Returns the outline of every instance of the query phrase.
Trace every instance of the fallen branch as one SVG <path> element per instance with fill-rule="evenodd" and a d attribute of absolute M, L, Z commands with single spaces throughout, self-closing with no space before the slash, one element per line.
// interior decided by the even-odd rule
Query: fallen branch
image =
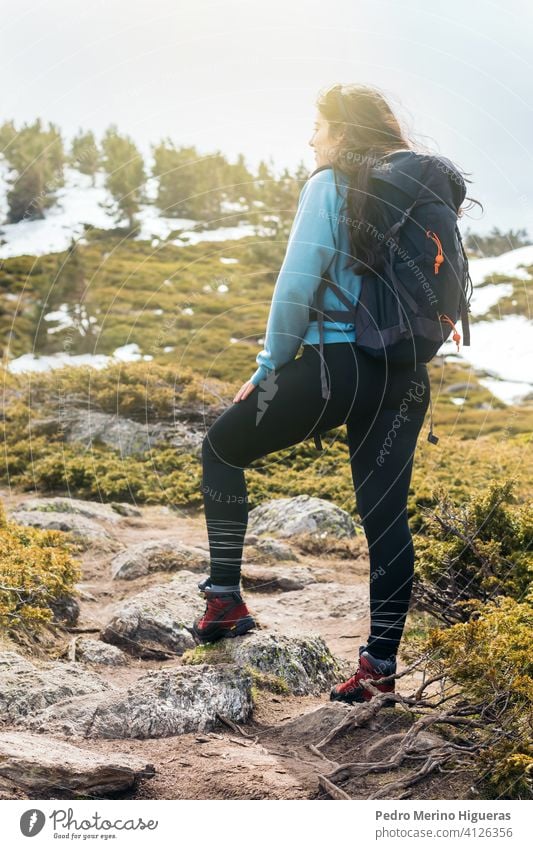
<path fill-rule="evenodd" d="M 319 787 L 323 790 L 332 798 L 336 800 L 349 800 L 352 798 L 347 793 L 337 786 L 327 777 L 319 773 L 318 777 Z"/>
<path fill-rule="evenodd" d="M 217 712 L 215 715 L 220 722 L 228 727 L 235 732 L 239 733 L 244 737 L 250 739 L 251 735 L 238 726 L 238 725 L 228 718 L 221 714 Z"/>

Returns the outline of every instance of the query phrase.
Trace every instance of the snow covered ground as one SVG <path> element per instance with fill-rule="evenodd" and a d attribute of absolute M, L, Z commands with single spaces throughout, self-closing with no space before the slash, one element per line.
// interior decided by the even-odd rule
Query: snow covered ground
<path fill-rule="evenodd" d="M 529 316 L 508 315 L 492 321 L 471 321 L 471 346 L 461 348 L 458 358 L 467 361 L 474 369 L 487 371 L 488 376 L 480 379 L 480 383 L 485 386 L 498 398 L 507 404 L 518 403 L 533 391 L 532 323 Z M 533 265 L 533 244 L 506 252 L 500 256 L 469 260 L 469 267 L 474 289 L 471 304 L 471 317 L 481 316 L 502 299 L 512 294 L 514 284 L 488 282 L 482 285 L 486 281 L 491 281 L 494 275 L 508 275 L 523 280 L 529 280 L 530 276 L 523 265 Z M 456 348 L 453 341 L 448 341 L 439 352 L 457 360 Z"/>
<path fill-rule="evenodd" d="M 72 237 L 77 241 L 83 235 L 85 223 L 94 228 L 109 229 L 127 224 L 117 221 L 113 199 L 105 187 L 105 174 L 102 170 L 96 173 L 94 187 L 91 176 L 83 174 L 76 169 L 67 167 L 65 171 L 65 185 L 55 193 L 59 201 L 47 211 L 45 219 L 35 220 L 26 219 L 14 224 L 0 223 L 0 259 L 28 254 L 34 256 L 63 251 L 69 246 Z M 224 227 L 208 230 L 202 229 L 202 225 L 191 219 L 172 218 L 161 215 L 155 205 L 150 203 L 142 205 L 137 216 L 141 226 L 137 239 L 151 240 L 154 248 L 160 240 L 165 240 L 172 231 L 182 230 L 180 237 L 169 242 L 178 246 L 206 241 L 228 241 L 259 233 L 256 225 L 247 225 Z M 12 173 L 4 159 L 0 159 L 0 222 L 6 222 L 7 204 L 8 176 Z M 157 179 L 149 178 L 146 189 L 149 198 L 153 199 L 157 193 Z M 234 219 L 234 215 L 228 211 L 229 218 Z"/>
<path fill-rule="evenodd" d="M 82 236 L 84 222 L 92 227 L 110 229 L 117 226 L 113 201 L 105 187 L 104 171 L 97 172 L 94 187 L 90 177 L 72 168 L 65 168 L 65 186 L 57 192 L 59 203 L 47 211 L 45 220 L 24 220 L 15 224 L 0 224 L 0 259 L 27 254 L 35 256 L 65 250 L 72 238 L 78 239 Z M 453 342 L 447 342 L 441 349 L 441 355 L 470 363 L 475 370 L 485 370 L 488 374 L 480 380 L 497 397 L 506 403 L 516 403 L 533 391 L 533 376 L 531 372 L 531 323 L 529 316 L 508 315 L 493 321 L 473 321 L 471 328 L 471 346 L 460 350 L 458 356 Z M 482 316 L 502 299 L 512 294 L 513 283 L 494 281 L 493 275 L 508 275 L 525 281 L 530 278 L 523 265 L 533 265 L 533 245 L 506 252 L 497 257 L 470 260 L 470 273 L 475 288 L 471 304 L 472 319 Z M 154 247 L 174 230 L 183 231 L 171 243 L 180 246 L 207 241 L 230 241 L 250 235 L 259 235 L 261 228 L 256 225 L 242 224 L 206 230 L 193 220 L 172 218 L 161 215 L 152 203 L 142 205 L 138 218 L 141 224 L 140 239 L 150 240 Z M 143 355 L 136 345 L 127 345 L 116 350 L 110 358 L 100 355 L 70 355 L 66 353 L 45 357 L 28 354 L 11 361 L 9 368 L 14 371 L 54 368 L 67 363 L 101 367 L 113 359 L 142 359 Z M 0 222 L 5 221 L 7 212 L 8 164 L 0 157 Z M 147 197 L 152 201 L 157 195 L 157 179 L 149 178 L 146 185 Z M 240 204 L 230 205 L 227 210 L 232 219 Z M 220 257 L 222 264 L 238 263 L 232 257 Z"/>
<path fill-rule="evenodd" d="M 49 355 L 39 355 L 28 353 L 10 361 L 8 370 L 14 373 L 18 373 L 30 371 L 44 371 L 61 367 L 65 365 L 76 366 L 89 366 L 101 369 L 111 362 L 126 362 L 142 360 L 153 360 L 152 355 L 143 355 L 139 347 L 135 342 L 116 348 L 111 356 L 87 354 L 72 355 L 66 352 Z"/>

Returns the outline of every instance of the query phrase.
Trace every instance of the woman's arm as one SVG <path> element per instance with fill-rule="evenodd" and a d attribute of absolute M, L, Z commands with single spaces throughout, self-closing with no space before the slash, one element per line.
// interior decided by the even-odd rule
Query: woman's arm
<path fill-rule="evenodd" d="M 258 367 L 250 379 L 255 386 L 273 370 L 277 369 L 294 358 L 300 346 L 309 322 L 309 310 L 323 274 L 331 263 L 336 251 L 335 235 L 340 204 L 343 200 L 338 194 L 332 169 L 325 169 L 309 178 L 300 192 L 297 211 L 291 228 L 286 253 L 278 276 L 273 295 L 267 325 L 264 349 L 255 356 Z"/>

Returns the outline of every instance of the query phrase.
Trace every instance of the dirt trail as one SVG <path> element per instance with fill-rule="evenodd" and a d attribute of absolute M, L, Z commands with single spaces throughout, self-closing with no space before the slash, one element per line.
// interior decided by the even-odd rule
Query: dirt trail
<path fill-rule="evenodd" d="M 84 747 L 103 752 L 122 751 L 142 756 L 155 765 L 156 777 L 141 782 L 134 791 L 119 795 L 115 798 L 193 799 L 198 798 L 292 799 L 329 797 L 319 787 L 318 775 L 331 770 L 335 764 L 362 757 L 368 746 L 409 727 L 413 717 L 403 709 L 384 709 L 367 727 L 358 728 L 322 749 L 322 754 L 309 748 L 339 721 L 328 695 L 297 697 L 261 692 L 251 721 L 240 732 L 223 727 L 206 734 L 193 733 L 159 739 L 83 740 Z M 245 596 L 262 629 L 289 635 L 320 633 L 335 656 L 353 665 L 359 645 L 368 636 L 368 560 L 363 548 L 360 556 L 352 559 L 299 554 L 298 564 L 311 569 L 318 582 L 291 592 L 248 592 Z M 79 556 L 82 566 L 80 616 L 76 631 L 97 639 L 100 628 L 108 622 L 111 605 L 169 577 L 156 573 L 133 580 L 112 580 L 109 565 L 114 553 L 90 549 Z M 177 514 L 159 506 L 142 507 L 142 517 L 126 517 L 117 526 L 102 519 L 98 523 L 125 546 L 169 536 L 208 549 L 204 517 L 201 512 Z M 97 672 L 117 686 L 130 684 L 149 670 L 180 666 L 180 657 L 164 661 L 131 659 L 125 667 L 99 667 Z M 457 787 L 444 776 L 431 776 L 413 790 L 412 798 L 463 798 L 464 778 Z M 350 784 L 348 791 L 352 798 L 366 798 L 384 784 L 406 773 L 398 769 L 392 774 L 377 774 Z M 8 514 L 35 495 L 0 492 Z M 423 678 L 417 671 L 401 679 L 399 691 L 410 695 Z M 74 635 L 66 633 L 51 651 L 58 658 Z M 243 566 L 252 562 L 245 551 Z M 386 746 L 378 758 L 388 757 Z M 398 671 L 405 667 L 399 658 Z M 283 562 L 288 572 L 292 563 Z M 349 600 L 344 594 L 349 586 Z"/>

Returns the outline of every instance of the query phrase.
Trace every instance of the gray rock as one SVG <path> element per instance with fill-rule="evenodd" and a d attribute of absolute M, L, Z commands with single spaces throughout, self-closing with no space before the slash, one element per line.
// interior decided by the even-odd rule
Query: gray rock
<path fill-rule="evenodd" d="M 335 582 L 322 582 L 308 585 L 297 591 L 289 591 L 278 594 L 257 593 L 253 598 L 253 609 L 259 620 L 268 622 L 268 629 L 274 633 L 282 633 L 288 636 L 298 636 L 302 630 L 302 623 L 306 623 L 311 632 L 326 633 L 331 629 L 331 619 L 342 619 L 345 624 L 345 634 L 351 634 L 355 621 L 366 616 L 368 609 L 368 585 L 360 582 L 353 584 L 339 584 Z"/>
<path fill-rule="evenodd" d="M 209 552 L 203 549 L 185 544 L 180 539 L 164 539 L 164 540 L 144 542 L 131 547 L 115 556 L 111 562 L 111 570 L 113 579 L 124 579 L 129 580 L 158 571 L 174 571 L 184 569 L 191 571 L 201 571 L 209 567 L 210 563 Z"/>
<path fill-rule="evenodd" d="M 89 738 L 123 739 L 128 738 L 147 739 L 212 729 L 217 723 L 217 712 L 236 722 L 245 722 L 252 712 L 251 677 L 245 671 L 228 663 L 215 668 L 206 666 L 185 667 L 148 673 L 124 690 L 72 699 L 53 706 L 30 718 L 25 723 L 29 729 Z"/>
<path fill-rule="evenodd" d="M 272 499 L 258 506 L 249 513 L 249 526 L 252 533 L 259 534 L 271 533 L 281 537 L 290 537 L 296 534 L 310 534 L 318 538 L 332 536 L 336 538 L 352 537 L 356 535 L 356 527 L 350 514 L 328 501 L 307 495 L 301 495 L 293 498 Z"/>
<path fill-rule="evenodd" d="M 108 413 L 92 411 L 88 415 L 86 411 L 71 411 L 63 423 L 64 438 L 68 442 L 77 442 L 82 443 L 86 450 L 97 444 L 103 444 L 116 450 L 123 457 L 141 454 L 150 449 L 153 445 L 164 437 L 167 430 L 166 426 L 162 424 L 149 425 Z"/>
<path fill-rule="evenodd" d="M 254 538 L 253 544 L 257 553 L 264 555 L 266 558 L 278 561 L 296 561 L 298 557 L 287 544 L 271 537 L 265 537 L 263 538 Z"/>
<path fill-rule="evenodd" d="M 95 521 L 78 514 L 52 511 L 48 512 L 39 510 L 29 511 L 15 511 L 12 515 L 12 520 L 22 525 L 40 528 L 44 530 L 56 530 L 71 533 L 73 539 L 85 546 L 96 543 L 115 550 L 120 547 L 120 543 Z"/>
<path fill-rule="evenodd" d="M 87 638 L 77 639 L 75 646 L 75 654 L 76 660 L 87 663 L 110 666 L 115 666 L 127 664 L 127 657 L 124 652 L 117 647 L 98 640 Z"/>
<path fill-rule="evenodd" d="M 288 592 L 302 589 L 316 580 L 311 570 L 306 567 L 299 567 L 263 566 L 251 564 L 244 564 L 241 571 L 241 580 L 243 589 L 261 592 L 270 592 L 279 591 Z"/>
<path fill-rule="evenodd" d="M 153 448 L 159 441 L 185 452 L 200 455 L 203 433 L 192 428 L 190 424 L 180 421 L 147 423 L 103 412 L 92 411 L 88 415 L 86 410 L 73 410 L 62 420 L 62 432 L 66 442 L 79 442 L 88 450 L 95 444 L 103 444 L 114 449 L 123 457 L 139 455 Z"/>
<path fill-rule="evenodd" d="M 94 673 L 75 663 L 49 662 L 34 664 L 15 652 L 0 652 L 0 716 L 5 720 L 16 721 L 21 717 L 30 716 L 52 704 L 74 696 L 106 692 L 111 686 Z"/>
<path fill-rule="evenodd" d="M 121 502 L 110 502 L 110 507 L 117 513 L 122 516 L 127 517 L 141 517 L 143 512 L 139 509 L 127 503 Z"/>
<path fill-rule="evenodd" d="M 71 626 L 75 624 L 78 620 L 80 611 L 80 606 L 76 598 L 66 595 L 50 600 L 48 603 L 54 614 L 55 619 L 61 621 L 63 624 Z"/>
<path fill-rule="evenodd" d="M 273 730 L 274 737 L 285 743 L 305 742 L 305 744 L 315 744 L 321 741 L 327 734 L 341 723 L 345 718 L 356 710 L 357 706 L 347 704 L 339 702 L 332 702 L 327 704 L 282 723 Z"/>
<path fill-rule="evenodd" d="M 67 497 L 53 497 L 51 498 L 40 498 L 30 499 L 20 504 L 19 510 L 24 511 L 37 511 L 66 514 L 64 513 L 70 513 L 83 516 L 89 519 L 106 520 L 116 524 L 121 523 L 121 516 L 114 510 L 110 504 L 100 502 L 81 499 L 75 499 Z"/>
<path fill-rule="evenodd" d="M 176 654 L 180 655 L 187 649 L 192 647 L 195 643 L 190 631 L 194 618 L 204 612 L 206 602 L 197 589 L 198 577 L 188 570 L 180 573 L 170 581 L 142 592 L 120 603 L 115 609 L 109 621 L 102 631 L 101 637 L 104 641 L 118 646 L 132 655 L 144 658 L 165 659 Z"/>
<path fill-rule="evenodd" d="M 108 755 L 73 746 L 69 743 L 24 731 L 0 733 L 0 776 L 29 792 L 42 794 L 52 792 L 63 791 L 94 796 L 102 796 L 133 787 L 140 777 L 151 778 L 155 773 L 154 766 L 136 757 L 118 752 Z"/>
<path fill-rule="evenodd" d="M 214 646 L 199 646 L 184 658 L 186 663 L 206 662 L 215 664 L 220 663 L 233 663 L 240 667 L 260 674 L 257 678 L 257 683 L 261 686 L 261 674 L 267 676 L 263 682 L 268 686 L 269 682 L 280 685 L 295 695 L 318 694 L 329 688 L 338 681 L 341 674 L 341 667 L 329 650 L 324 640 L 318 635 L 288 637 L 275 634 L 256 632 L 244 636 L 222 641 Z"/>

